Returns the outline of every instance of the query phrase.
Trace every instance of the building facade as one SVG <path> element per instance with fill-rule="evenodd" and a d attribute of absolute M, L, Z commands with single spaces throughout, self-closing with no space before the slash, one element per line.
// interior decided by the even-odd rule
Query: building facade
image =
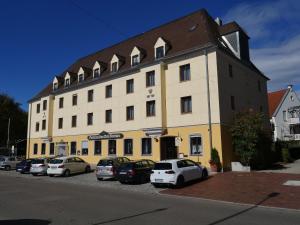
<path fill-rule="evenodd" d="M 270 122 L 271 122 L 273 134 L 273 141 L 280 140 L 285 141 L 296 140 L 300 140 L 300 102 L 299 98 L 294 90 L 292 85 L 289 85 L 287 89 L 285 89 L 269 93 L 268 92 L 269 110 Z"/>
<path fill-rule="evenodd" d="M 248 36 L 236 22 L 223 25 L 220 20 L 214 21 L 205 10 L 201 10 L 176 20 L 80 59 L 60 75 L 55 77 L 49 85 L 29 101 L 28 136 L 27 157 L 34 157 L 56 155 L 78 155 L 94 165 L 100 158 L 110 156 L 126 156 L 131 159 L 148 158 L 156 161 L 184 156 L 208 166 L 211 148 L 216 147 L 224 167 L 228 167 L 233 157 L 229 128 L 235 113 L 239 111 L 251 109 L 268 113 L 267 94 L 267 78 L 252 64 L 249 57 Z"/>

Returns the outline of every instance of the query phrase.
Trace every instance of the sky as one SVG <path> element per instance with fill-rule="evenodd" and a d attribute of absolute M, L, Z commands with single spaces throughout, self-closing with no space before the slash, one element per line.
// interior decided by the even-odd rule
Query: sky
<path fill-rule="evenodd" d="M 88 0 L 0 0 L 0 92 L 8 94 L 21 104 L 22 108 L 27 110 L 28 106 L 27 101 L 52 81 L 55 75 L 59 75 L 70 65 L 80 58 L 133 36 L 202 8 L 206 9 L 213 18 L 220 17 L 226 23 L 235 20 L 241 25 L 250 37 L 250 49 L 251 59 L 263 73 L 271 79 L 268 83 L 269 91 L 286 88 L 288 84 L 293 84 L 300 97 L 300 0 L 256 0 L 248 1 L 228 0 L 224 1 L 218 0 L 153 0 L 149 1 L 133 0 L 120 1 L 112 0 L 108 1 Z"/>

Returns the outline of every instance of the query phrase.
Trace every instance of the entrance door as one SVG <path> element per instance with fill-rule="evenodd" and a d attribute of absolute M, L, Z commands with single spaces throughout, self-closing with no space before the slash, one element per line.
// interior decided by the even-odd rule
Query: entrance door
<path fill-rule="evenodd" d="M 160 146 L 161 156 L 161 160 L 171 159 L 175 159 L 178 158 L 177 147 L 175 145 L 175 137 L 161 137 L 160 140 Z"/>
<path fill-rule="evenodd" d="M 67 146 L 65 145 L 59 144 L 57 147 L 58 151 L 58 155 L 61 156 L 66 156 L 67 155 L 67 151 L 65 150 L 67 150 Z"/>

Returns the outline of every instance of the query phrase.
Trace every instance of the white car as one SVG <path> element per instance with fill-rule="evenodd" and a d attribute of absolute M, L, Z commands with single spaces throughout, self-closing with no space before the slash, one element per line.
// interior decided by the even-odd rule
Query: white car
<path fill-rule="evenodd" d="M 165 184 L 177 186 L 181 187 L 185 183 L 189 181 L 200 179 L 204 179 L 208 177 L 208 172 L 206 168 L 189 159 L 175 159 L 173 160 L 167 160 L 161 161 L 155 164 L 154 168 L 152 171 L 150 179 L 152 184 L 156 187 L 160 185 Z"/>
<path fill-rule="evenodd" d="M 47 174 L 52 177 L 52 176 L 56 175 L 63 176 L 70 176 L 70 174 L 80 173 L 87 172 L 85 173 L 90 172 L 91 168 L 89 164 L 80 158 L 71 156 L 64 156 L 66 157 L 61 157 L 50 160 L 49 164 L 48 165 Z"/>
<path fill-rule="evenodd" d="M 22 161 L 17 158 L 12 156 L 13 157 L 4 156 L 0 156 L 0 169 L 9 170 L 14 169 L 16 168 L 16 164 Z"/>

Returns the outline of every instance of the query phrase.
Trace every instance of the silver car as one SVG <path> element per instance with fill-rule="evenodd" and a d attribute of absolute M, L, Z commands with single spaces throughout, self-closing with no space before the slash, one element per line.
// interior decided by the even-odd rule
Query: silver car
<path fill-rule="evenodd" d="M 120 166 L 122 164 L 131 161 L 126 157 L 109 157 L 107 158 L 101 159 L 98 163 L 96 169 L 96 176 L 98 180 L 101 180 L 105 178 L 115 178 L 117 174 L 117 170 Z"/>
<path fill-rule="evenodd" d="M 0 169 L 2 169 L 9 170 L 14 169 L 16 168 L 16 164 L 20 162 L 22 162 L 16 157 L 11 157 L 5 156 L 1 156 L 0 159 Z"/>
<path fill-rule="evenodd" d="M 52 158 L 48 158 L 44 157 L 45 158 L 36 158 L 32 160 L 31 165 L 30 172 L 33 176 L 40 175 L 47 175 L 48 164 L 51 159 Z"/>

